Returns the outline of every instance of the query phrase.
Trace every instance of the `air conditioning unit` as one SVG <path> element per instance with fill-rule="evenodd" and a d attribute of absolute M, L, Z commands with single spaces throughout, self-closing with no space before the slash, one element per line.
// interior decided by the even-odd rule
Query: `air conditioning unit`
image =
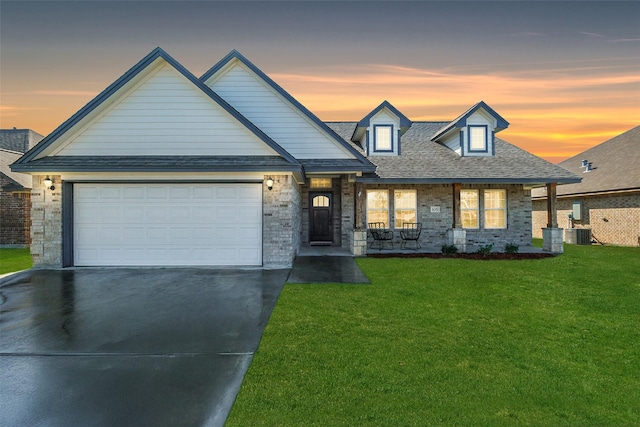
<path fill-rule="evenodd" d="M 591 228 L 569 228 L 565 230 L 565 242 L 569 244 L 586 245 L 591 245 Z"/>

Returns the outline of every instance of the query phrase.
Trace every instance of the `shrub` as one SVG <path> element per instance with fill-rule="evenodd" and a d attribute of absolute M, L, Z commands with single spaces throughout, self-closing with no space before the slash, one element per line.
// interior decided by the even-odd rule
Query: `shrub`
<path fill-rule="evenodd" d="M 516 244 L 506 244 L 505 247 L 504 252 L 507 253 L 518 253 L 519 249 L 519 246 Z"/>
<path fill-rule="evenodd" d="M 493 246 L 493 243 L 489 244 L 480 246 L 478 250 L 475 252 L 486 256 L 488 256 L 492 250 L 494 245 Z"/>
<path fill-rule="evenodd" d="M 441 252 L 445 255 L 452 255 L 457 253 L 459 251 L 458 250 L 457 246 L 453 245 L 446 244 L 441 246 Z"/>

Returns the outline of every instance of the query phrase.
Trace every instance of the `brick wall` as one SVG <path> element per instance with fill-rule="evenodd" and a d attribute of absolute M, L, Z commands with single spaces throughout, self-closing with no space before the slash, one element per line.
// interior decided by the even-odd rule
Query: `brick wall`
<path fill-rule="evenodd" d="M 33 175 L 33 188 L 31 194 L 31 253 L 33 261 L 35 267 L 62 267 L 62 234 L 61 183 L 60 176 L 49 176 L 54 180 L 55 190 L 50 190 L 44 187 L 43 181 L 46 176 L 38 175 Z"/>
<path fill-rule="evenodd" d="M 274 185 L 272 190 L 268 190 L 266 186 L 263 186 L 263 265 L 269 268 L 290 267 L 296 255 L 300 244 L 301 226 L 301 190 L 291 175 L 273 175 Z"/>
<path fill-rule="evenodd" d="M 401 185 L 393 186 L 377 184 L 363 186 L 363 194 L 360 200 L 362 210 L 366 204 L 366 189 L 391 189 L 389 200 L 390 223 L 394 222 L 393 214 L 394 210 L 392 193 L 394 189 L 417 189 L 417 222 L 421 222 L 423 226 L 420 241 L 423 248 L 436 252 L 440 251 L 442 245 L 448 244 L 448 232 L 453 226 L 453 190 L 451 184 L 435 185 Z M 494 250 L 503 251 L 506 244 L 514 244 L 524 246 L 531 244 L 531 204 L 530 191 L 525 189 L 520 185 L 464 185 L 462 189 L 507 189 L 507 229 L 466 229 L 467 252 L 473 252 L 481 245 L 494 244 Z M 399 232 L 397 232 L 395 238 L 397 244 L 401 244 Z M 480 209 L 480 224 L 483 224 L 483 213 Z"/>
<path fill-rule="evenodd" d="M 30 209 L 31 211 L 30 193 L 23 193 L 3 192 L 2 187 L 14 183 L 4 175 L 0 174 L 0 247 L 27 247 L 30 243 Z"/>
<path fill-rule="evenodd" d="M 589 196 L 577 198 L 559 198 L 557 202 L 558 222 L 560 227 L 568 228 L 568 216 L 572 211 L 573 202 L 582 201 L 582 221 L 575 221 L 575 228 L 591 228 L 594 236 L 603 243 L 624 246 L 640 246 L 640 192 L 634 193 L 626 193 Z M 533 205 L 533 236 L 538 238 L 542 236 L 541 228 L 546 227 L 546 200 L 534 200 Z"/>

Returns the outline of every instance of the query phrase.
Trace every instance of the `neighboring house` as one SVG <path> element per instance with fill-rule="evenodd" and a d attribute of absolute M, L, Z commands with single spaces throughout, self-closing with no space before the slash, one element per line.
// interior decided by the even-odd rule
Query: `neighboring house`
<path fill-rule="evenodd" d="M 301 247 L 307 245 L 331 245 L 350 249 L 356 256 L 366 253 L 366 222 L 380 221 L 397 230 L 405 222 L 423 222 L 422 246 L 439 249 L 443 244 L 456 243 L 462 250 L 489 243 L 529 245 L 531 238 L 531 187 L 580 181 L 577 176 L 494 137 L 509 124 L 482 101 L 450 123 L 412 122 L 386 101 L 357 123 L 323 123 L 247 59 L 234 50 L 198 79 L 161 49 L 157 48 L 11 166 L 14 170 L 34 175 L 33 204 L 40 215 L 33 220 L 32 254 L 36 265 L 72 266 L 121 265 L 216 265 L 289 266 Z M 549 218 L 550 230 L 556 230 L 554 218 Z"/>
<path fill-rule="evenodd" d="M 564 220 L 567 228 L 590 228 L 594 240 L 602 243 L 626 246 L 640 246 L 640 125 L 630 130 L 570 158 L 558 165 L 583 177 L 580 183 L 559 186 L 557 190 L 557 205 L 558 217 Z M 537 189 L 532 192 L 533 201 L 534 237 L 540 237 L 545 215 L 546 193 L 543 189 Z"/>
<path fill-rule="evenodd" d="M 4 248 L 13 247 L 28 247 L 30 243 L 30 215 L 31 211 L 30 196 L 32 179 L 30 175 L 10 171 L 9 165 L 19 159 L 23 154 L 42 140 L 43 136 L 29 129 L 14 129 L 0 129 L 0 247 Z"/>

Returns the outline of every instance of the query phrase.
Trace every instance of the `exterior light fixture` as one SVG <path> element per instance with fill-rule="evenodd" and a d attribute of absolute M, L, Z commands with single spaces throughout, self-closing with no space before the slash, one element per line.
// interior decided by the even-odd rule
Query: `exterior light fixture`
<path fill-rule="evenodd" d="M 55 190 L 55 186 L 53 186 L 53 182 L 51 178 L 48 175 L 44 180 L 43 182 L 46 188 L 50 189 L 51 190 Z"/>
<path fill-rule="evenodd" d="M 272 177 L 268 177 L 265 183 L 266 183 L 267 188 L 270 190 L 272 190 L 274 183 L 274 181 Z"/>

